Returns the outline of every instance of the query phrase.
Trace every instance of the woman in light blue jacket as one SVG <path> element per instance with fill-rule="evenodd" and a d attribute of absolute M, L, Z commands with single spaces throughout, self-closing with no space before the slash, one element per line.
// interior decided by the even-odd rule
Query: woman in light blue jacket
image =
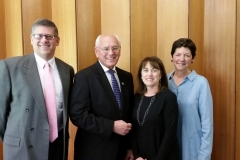
<path fill-rule="evenodd" d="M 180 153 L 183 160 L 210 160 L 211 156 L 213 140 L 213 104 L 212 97 L 208 81 L 204 76 L 198 75 L 195 71 L 190 69 L 191 62 L 192 64 L 196 53 L 196 47 L 192 40 L 187 38 L 180 38 L 173 43 L 171 52 L 172 60 L 175 70 L 168 75 L 169 89 L 176 94 L 179 108 L 178 134 L 178 138 L 180 146 Z"/>

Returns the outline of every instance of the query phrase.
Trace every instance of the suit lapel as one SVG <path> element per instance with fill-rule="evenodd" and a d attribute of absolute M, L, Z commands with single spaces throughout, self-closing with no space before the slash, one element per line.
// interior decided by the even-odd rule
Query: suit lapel
<path fill-rule="evenodd" d="M 29 87 L 33 97 L 35 100 L 35 101 L 41 112 L 46 118 L 47 120 L 47 114 L 43 92 L 41 83 L 37 67 L 36 61 L 34 55 L 35 54 L 31 54 L 27 56 L 26 57 L 24 61 L 23 60 L 22 66 L 19 66 L 19 70 L 20 69 L 22 73 L 24 78 L 25 78 L 26 83 Z"/>
<path fill-rule="evenodd" d="M 65 94 L 68 93 L 70 81 L 69 79 L 70 75 L 69 71 L 63 63 L 57 58 L 55 58 L 56 65 L 59 73 L 60 79 L 62 84 L 63 94 L 63 106 L 64 108 L 63 112 L 64 122 L 67 122 L 65 121 L 67 117 L 67 103 L 68 95 Z"/>
<path fill-rule="evenodd" d="M 97 77 L 100 82 L 102 85 L 102 86 L 105 90 L 110 99 L 116 108 L 118 111 L 119 109 L 119 108 L 115 97 L 112 89 L 108 79 L 107 79 L 106 75 L 104 71 L 98 61 L 97 63 L 95 63 Z"/>

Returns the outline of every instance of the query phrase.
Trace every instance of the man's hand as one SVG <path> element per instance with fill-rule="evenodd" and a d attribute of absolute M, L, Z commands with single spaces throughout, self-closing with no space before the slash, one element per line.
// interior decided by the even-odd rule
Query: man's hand
<path fill-rule="evenodd" d="M 122 120 L 116 120 L 118 121 L 114 121 L 114 126 L 113 131 L 116 133 L 124 136 L 124 135 L 128 134 L 131 129 L 132 125 L 131 123 L 127 123 Z"/>

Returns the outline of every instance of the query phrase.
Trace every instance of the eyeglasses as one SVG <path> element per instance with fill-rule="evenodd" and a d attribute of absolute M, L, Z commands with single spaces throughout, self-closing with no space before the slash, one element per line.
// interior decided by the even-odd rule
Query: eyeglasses
<path fill-rule="evenodd" d="M 101 49 L 104 54 L 106 54 L 111 50 L 113 51 L 111 52 L 117 53 L 115 52 L 119 52 L 121 47 L 109 47 L 103 48 L 97 47 Z"/>
<path fill-rule="evenodd" d="M 45 34 L 46 35 L 42 34 L 32 34 L 32 35 L 35 39 L 40 40 L 44 37 L 48 40 L 52 40 L 56 37 L 59 37 L 55 35 Z"/>

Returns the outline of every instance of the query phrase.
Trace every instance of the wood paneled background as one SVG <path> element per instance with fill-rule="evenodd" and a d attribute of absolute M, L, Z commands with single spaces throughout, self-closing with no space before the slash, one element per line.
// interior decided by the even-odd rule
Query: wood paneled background
<path fill-rule="evenodd" d="M 32 53 L 32 47 L 30 43 L 30 36 L 31 26 L 36 19 L 41 18 L 48 18 L 55 22 L 59 29 L 60 39 L 60 44 L 56 51 L 56 56 L 60 58 L 74 67 L 75 71 L 85 68 L 95 62 L 94 45 L 96 37 L 102 33 L 111 33 L 116 34 L 120 37 L 122 45 L 122 51 L 118 66 L 133 73 L 135 85 L 138 65 L 144 57 L 154 55 L 159 57 L 164 62 L 167 72 L 173 71 L 173 66 L 170 60 L 170 52 L 173 41 L 181 37 L 189 37 L 197 44 L 197 56 L 191 68 L 207 78 L 210 84 L 214 102 L 214 143 L 213 147 L 212 160 L 240 160 L 240 73 L 240 33 L 239 29 L 240 25 L 240 0 L 75 0 L 0 0 L 0 46 L 1 50 L 0 55 L 0 59 Z M 69 160 L 73 160 L 73 145 L 76 129 L 72 124 L 70 128 Z M 0 159 L 2 159 L 2 146 L 0 143 Z"/>

